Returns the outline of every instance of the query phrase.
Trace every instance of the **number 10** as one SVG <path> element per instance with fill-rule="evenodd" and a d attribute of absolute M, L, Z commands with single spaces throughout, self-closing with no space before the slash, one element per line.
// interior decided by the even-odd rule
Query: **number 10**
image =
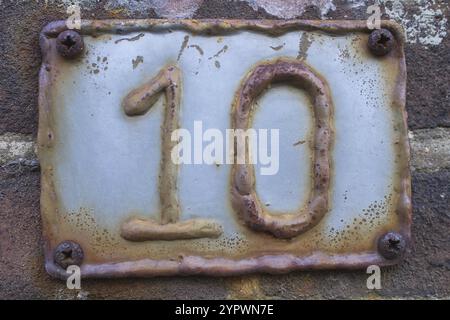
<path fill-rule="evenodd" d="M 233 164 L 231 176 L 231 196 L 233 208 L 246 224 L 253 230 L 267 232 L 278 238 L 292 238 L 315 226 L 329 209 L 330 167 L 330 153 L 333 139 L 332 122 L 333 105 L 327 84 L 319 75 L 303 62 L 290 58 L 279 58 L 275 60 L 261 62 L 254 67 L 245 78 L 236 93 L 232 108 L 232 121 L 233 129 L 248 129 L 251 125 L 252 106 L 259 95 L 273 83 L 281 82 L 306 91 L 312 100 L 315 124 L 313 148 L 312 187 L 309 194 L 307 205 L 294 215 L 286 213 L 274 215 L 263 208 L 256 193 L 254 168 L 252 164 Z M 178 165 L 173 163 L 170 154 L 177 141 L 171 141 L 171 133 L 179 127 L 179 116 L 182 78 L 180 69 L 174 65 L 168 65 L 149 81 L 131 92 L 123 99 L 122 106 L 127 116 L 139 116 L 145 114 L 155 103 L 164 91 L 165 96 L 164 117 L 161 133 L 161 158 L 159 184 L 160 206 L 160 220 L 134 218 L 122 224 L 121 233 L 122 237 L 131 241 L 192 239 L 209 237 L 216 238 L 222 234 L 222 228 L 215 220 L 203 219 L 195 219 L 180 221 L 181 212 L 178 197 Z M 247 147 L 238 145 L 237 148 L 245 148 L 246 160 L 249 151 Z"/>

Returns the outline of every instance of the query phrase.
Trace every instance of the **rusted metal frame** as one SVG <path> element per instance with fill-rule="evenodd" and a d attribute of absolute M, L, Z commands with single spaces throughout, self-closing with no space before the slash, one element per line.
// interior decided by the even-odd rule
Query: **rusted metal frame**
<path fill-rule="evenodd" d="M 393 101 L 392 108 L 397 115 L 401 120 L 397 129 L 399 132 L 399 140 L 397 144 L 399 152 L 397 164 L 397 169 L 399 173 L 399 185 L 396 213 L 400 220 L 400 228 L 398 231 L 404 238 L 406 245 L 410 245 L 411 239 L 412 209 L 411 192 L 410 153 L 410 146 L 408 136 L 408 129 L 406 105 L 406 85 L 407 73 L 404 46 L 405 40 L 403 30 L 400 26 L 392 29 L 385 26 L 384 27 L 393 33 L 396 40 L 396 44 L 397 48 L 396 52 L 399 60 L 399 68 L 397 77 L 395 81 L 395 88 L 392 94 Z"/>
<path fill-rule="evenodd" d="M 341 269 L 358 270 L 373 264 L 382 266 L 393 265 L 392 260 L 386 260 L 375 253 L 369 253 L 338 255 L 329 255 L 324 253 L 316 252 L 308 256 L 300 257 L 291 254 L 267 255 L 251 258 L 235 260 L 224 258 L 217 258 L 209 259 L 197 256 L 186 256 L 179 260 L 164 260 L 144 259 L 136 261 L 113 263 L 105 263 L 100 265 L 90 264 L 81 265 L 81 272 L 82 278 L 94 278 L 98 277 L 105 278 L 144 277 L 167 276 L 181 276 L 198 275 L 218 277 L 223 276 L 230 276 L 255 273 L 283 274 L 295 270 L 322 270 Z M 62 269 L 52 266 L 47 267 L 47 271 L 54 276 L 63 279 L 67 277 Z"/>
<path fill-rule="evenodd" d="M 50 152 L 54 147 L 55 143 L 54 124 L 54 120 L 52 116 L 51 89 L 52 82 L 51 73 L 51 55 L 56 49 L 52 47 L 52 43 L 45 32 L 41 32 L 39 40 L 42 53 L 42 62 L 39 74 L 39 95 L 38 99 L 39 115 L 39 126 L 37 138 L 37 146 L 41 169 L 41 191 L 40 202 L 44 245 L 45 261 L 45 267 L 48 273 L 59 278 L 66 278 L 65 270 L 55 262 L 56 249 L 57 245 L 54 240 L 58 227 L 61 222 L 61 218 L 58 207 L 58 195 L 54 183 L 52 162 Z"/>
<path fill-rule="evenodd" d="M 206 35 L 217 34 L 225 35 L 235 33 L 241 31 L 252 31 L 274 36 L 278 36 L 291 31 L 318 31 L 333 35 L 345 34 L 351 32 L 358 32 L 369 33 L 372 31 L 367 28 L 367 21 L 363 20 L 334 20 L 330 21 L 314 20 L 243 20 L 221 19 L 184 20 L 160 19 L 126 19 L 122 20 L 110 19 L 103 20 L 82 20 L 80 34 L 95 36 L 104 33 L 109 33 L 126 34 L 136 32 L 154 32 L 154 33 L 178 30 L 189 31 L 193 33 Z M 55 37 L 61 32 L 67 30 L 66 22 L 63 20 L 51 22 L 45 26 L 41 33 L 50 38 Z M 394 35 L 397 41 L 403 44 L 405 39 L 402 27 L 398 24 L 392 21 L 383 20 L 380 27 L 390 30 Z"/>
<path fill-rule="evenodd" d="M 188 256 L 179 261 L 145 259 L 127 262 L 96 264 L 81 264 L 81 271 L 84 278 L 97 277 L 158 276 L 203 274 L 216 276 L 242 274 L 253 272 L 282 273 L 293 270 L 308 269 L 359 269 L 374 263 L 382 266 L 396 264 L 396 259 L 388 260 L 376 252 L 353 254 L 332 255 L 316 252 L 308 256 L 299 257 L 289 254 L 269 255 L 237 260 L 221 258 L 208 259 L 195 256 Z M 370 33 L 365 21 L 324 21 L 302 20 L 281 21 L 261 20 L 171 20 L 145 19 L 143 20 L 107 20 L 101 21 L 83 20 L 80 34 L 85 35 L 95 35 L 103 33 L 129 33 L 139 31 L 161 32 L 169 30 L 184 30 L 201 34 L 228 34 L 245 30 L 263 33 L 276 36 L 293 30 L 316 31 L 337 35 L 352 32 Z M 41 207 L 45 248 L 45 264 L 47 272 L 57 278 L 65 279 L 67 275 L 63 269 L 53 262 L 53 251 L 56 246 L 53 239 L 58 227 L 60 220 L 57 204 L 58 195 L 54 185 L 52 163 L 48 153 L 54 146 L 54 122 L 52 118 L 50 87 L 51 83 L 50 73 L 52 49 L 52 39 L 67 28 L 64 21 L 56 21 L 48 24 L 41 32 L 40 43 L 43 58 L 39 78 L 39 118 L 38 149 L 41 166 Z M 401 137 L 397 144 L 399 152 L 397 167 L 400 177 L 396 213 L 401 222 L 399 230 L 406 242 L 410 243 L 411 207 L 411 183 L 409 167 L 410 156 L 407 129 L 407 116 L 405 107 L 406 87 L 406 66 L 404 52 L 404 32 L 400 25 L 390 21 L 382 21 L 381 26 L 392 32 L 396 41 L 396 54 L 399 61 L 399 68 L 393 98 L 392 108 L 402 120 L 398 128 Z"/>

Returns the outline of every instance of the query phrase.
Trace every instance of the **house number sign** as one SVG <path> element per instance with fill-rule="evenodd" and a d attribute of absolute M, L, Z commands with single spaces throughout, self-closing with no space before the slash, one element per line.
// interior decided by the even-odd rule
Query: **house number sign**
<path fill-rule="evenodd" d="M 52 22 L 43 29 L 40 37 L 43 59 L 40 75 L 38 144 L 41 167 L 41 203 L 47 272 L 56 277 L 65 278 L 69 265 L 80 265 L 81 277 L 123 277 L 203 274 L 210 275 L 231 275 L 252 272 L 280 273 L 301 269 L 362 268 L 372 264 L 389 265 L 400 260 L 409 241 L 411 214 L 409 160 L 405 106 L 406 77 L 402 29 L 394 23 L 384 22 L 380 30 L 369 30 L 363 21 L 331 21 L 159 20 L 84 21 L 80 30 L 69 30 L 63 21 Z"/>

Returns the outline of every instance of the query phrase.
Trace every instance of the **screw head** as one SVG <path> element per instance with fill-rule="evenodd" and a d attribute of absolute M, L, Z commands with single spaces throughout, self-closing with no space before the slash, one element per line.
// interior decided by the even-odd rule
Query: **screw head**
<path fill-rule="evenodd" d="M 378 250 L 381 255 L 388 260 L 392 260 L 398 258 L 402 256 L 406 249 L 406 242 L 404 238 L 401 234 L 394 232 L 389 232 L 381 236 L 378 240 Z"/>
<path fill-rule="evenodd" d="M 385 29 L 377 29 L 372 31 L 369 37 L 368 42 L 368 46 L 373 55 L 379 56 L 383 56 L 389 53 L 393 48 L 395 43 L 395 39 L 393 35 L 389 30 Z"/>
<path fill-rule="evenodd" d="M 67 30 L 62 32 L 57 36 L 56 41 L 56 48 L 60 55 L 65 58 L 69 59 L 73 59 L 79 56 L 83 52 L 84 48 L 84 43 L 83 39 L 79 33 L 73 30 Z"/>
<path fill-rule="evenodd" d="M 80 245 L 72 241 L 62 241 L 56 248 L 54 254 L 54 262 L 64 269 L 71 265 L 81 265 L 82 261 L 83 261 L 84 255 L 83 251 Z"/>

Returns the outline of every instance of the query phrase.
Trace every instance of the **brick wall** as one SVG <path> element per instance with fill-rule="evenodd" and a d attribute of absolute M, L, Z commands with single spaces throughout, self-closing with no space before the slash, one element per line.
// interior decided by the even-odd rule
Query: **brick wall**
<path fill-rule="evenodd" d="M 290 299 L 313 298 L 403 298 L 450 297 L 450 102 L 450 39 L 448 27 L 449 9 L 447 0 L 392 1 L 380 0 L 385 18 L 393 18 L 404 25 L 408 39 L 406 49 L 408 71 L 407 104 L 412 154 L 411 166 L 413 189 L 413 244 L 405 260 L 399 266 L 382 269 L 382 290 L 372 291 L 366 289 L 366 275 L 364 271 L 296 272 L 281 276 L 259 275 L 226 278 L 180 277 L 149 279 L 94 280 L 84 281 L 82 291 L 67 290 L 65 284 L 49 277 L 44 270 L 39 202 L 39 164 L 34 151 L 38 123 L 37 119 L 38 73 L 40 62 L 38 32 L 49 21 L 67 18 L 66 7 L 72 3 L 81 3 L 82 18 L 221 18 L 271 19 L 298 18 L 321 19 L 367 19 L 366 8 L 375 1 L 353 0 L 313 0 L 269 1 L 257 0 L 235 1 L 216 1 L 204 0 L 168 1 L 165 5 L 130 1 L 112 0 L 52 1 L 0 0 L 0 236 L 0 298 L 57 298 L 70 299 L 101 298 L 285 298 Z"/>

